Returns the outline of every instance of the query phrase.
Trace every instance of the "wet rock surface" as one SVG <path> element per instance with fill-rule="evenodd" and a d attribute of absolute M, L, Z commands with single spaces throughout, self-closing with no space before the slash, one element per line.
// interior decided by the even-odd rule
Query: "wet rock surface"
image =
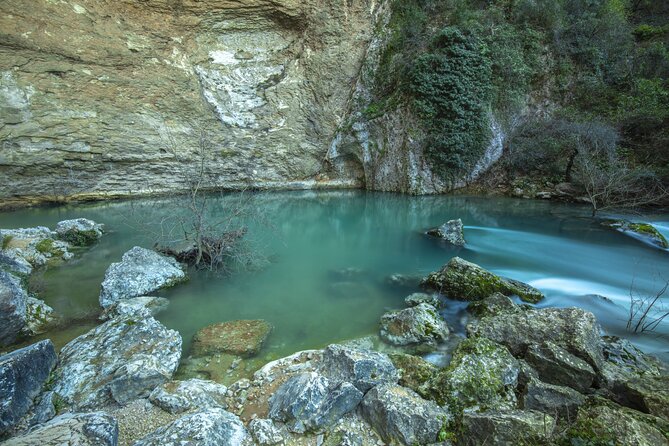
<path fill-rule="evenodd" d="M 16 425 L 19 421 L 28 411 L 33 404 L 34 399 L 38 396 L 48 379 L 51 372 L 55 366 L 57 359 L 54 347 L 50 340 L 44 340 L 0 357 L 0 435 L 4 433 Z"/>
<path fill-rule="evenodd" d="M 163 256 L 153 251 L 136 246 L 123 255 L 121 262 L 111 264 L 105 274 L 100 295 L 100 303 L 103 308 L 107 308 L 117 301 L 146 295 L 163 288 L 172 286 L 187 279 L 186 275 L 182 268 L 175 259 Z"/>
<path fill-rule="evenodd" d="M 210 325 L 199 330 L 194 336 L 191 351 L 194 356 L 204 356 L 219 353 L 227 353 L 244 357 L 254 356 L 259 352 L 270 333 L 273 327 L 267 322 L 263 320 L 237 320 Z"/>
<path fill-rule="evenodd" d="M 482 300 L 495 293 L 499 293 L 509 296 L 517 296 L 526 302 L 535 303 L 543 299 L 543 294 L 538 290 L 528 285 L 518 281 L 501 277 L 490 272 L 473 263 L 464 260 L 458 257 L 454 257 L 438 271 L 430 274 L 420 283 L 423 288 L 440 292 L 452 299 L 470 301 Z"/>

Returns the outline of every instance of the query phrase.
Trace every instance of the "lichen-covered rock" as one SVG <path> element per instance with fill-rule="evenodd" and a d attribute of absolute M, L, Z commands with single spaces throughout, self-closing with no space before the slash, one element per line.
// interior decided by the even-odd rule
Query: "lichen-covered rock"
<path fill-rule="evenodd" d="M 448 326 L 438 313 L 435 307 L 422 302 L 416 306 L 397 311 L 388 312 L 381 317 L 380 326 L 380 335 L 382 339 L 389 343 L 394 345 L 423 347 L 427 349 L 433 348 L 439 343 L 443 342 L 448 338 L 449 332 Z"/>
<path fill-rule="evenodd" d="M 177 331 L 169 330 L 147 313 L 120 316 L 110 320 L 68 343 L 61 351 L 59 364 L 55 372 L 55 378 L 52 390 L 62 397 L 65 403 L 75 408 L 92 409 L 111 403 L 124 404 L 135 399 L 148 396 L 155 387 L 169 380 L 177 368 L 181 354 L 182 339 Z"/>
<path fill-rule="evenodd" d="M 0 271 L 0 346 L 8 345 L 16 341 L 26 324 L 26 314 L 28 295 L 22 287 L 19 279 L 15 276 L 4 271 Z"/>
<path fill-rule="evenodd" d="M 531 380 L 526 387 L 523 398 L 523 408 L 535 410 L 551 415 L 559 421 L 564 420 L 570 422 L 575 420 L 578 413 L 578 408 L 585 403 L 585 396 L 568 387 L 552 385 L 536 380 Z"/>
<path fill-rule="evenodd" d="M 669 249 L 669 243 L 665 237 L 652 225 L 648 223 L 638 222 L 632 222 L 625 220 L 605 220 L 601 225 L 612 228 L 622 233 L 630 236 L 649 244 L 662 249 Z"/>
<path fill-rule="evenodd" d="M 278 388 L 269 400 L 269 417 L 274 420 L 285 422 L 290 430 L 297 433 L 311 432 L 318 432 L 332 425 L 344 415 L 354 410 L 363 398 L 363 394 L 351 384 L 347 382 L 334 383 L 315 372 L 311 372 L 298 375 L 291 378 Z"/>
<path fill-rule="evenodd" d="M 493 445 L 540 444 L 549 438 L 555 429 L 555 419 L 551 416 L 540 412 L 529 410 L 524 411 L 514 410 L 512 411 L 495 411 L 479 413 L 465 413 L 462 420 L 463 428 L 463 443 L 468 446 L 478 446 L 486 444 Z"/>
<path fill-rule="evenodd" d="M 400 353 L 393 353 L 388 355 L 400 374 L 399 384 L 418 392 L 420 387 L 432 378 L 438 371 L 437 367 L 418 356 Z"/>
<path fill-rule="evenodd" d="M 560 347 L 550 342 L 547 342 L 540 345 L 533 345 L 529 347 L 525 355 L 525 359 L 537 372 L 541 380 L 547 383 L 570 387 L 580 392 L 588 392 L 594 382 L 596 374 L 592 367 L 588 363 L 572 354 Z"/>
<path fill-rule="evenodd" d="M 234 321 L 225 322 L 210 325 L 199 330 L 194 336 L 191 351 L 194 356 L 204 356 L 219 353 L 227 353 L 244 357 L 250 357 L 258 354 L 263 345 L 273 328 L 271 324 L 263 320 L 236 320 Z"/>
<path fill-rule="evenodd" d="M 435 443 L 441 429 L 450 421 L 451 417 L 449 412 L 432 401 L 425 400 L 411 390 L 394 384 L 383 384 L 372 389 L 366 394 L 361 404 L 361 413 L 363 417 L 376 431 L 386 443 L 407 445 Z"/>
<path fill-rule="evenodd" d="M 161 297 L 145 296 L 138 296 L 140 297 L 131 298 L 118 301 L 105 309 L 100 319 L 106 320 L 118 316 L 135 314 L 143 311 L 148 310 L 151 315 L 155 315 L 167 308 L 169 304 L 169 300 Z"/>
<path fill-rule="evenodd" d="M 106 308 L 120 300 L 132 298 L 149 294 L 162 288 L 172 286 L 186 279 L 186 275 L 182 268 L 175 259 L 163 256 L 153 251 L 136 246 L 125 253 L 120 263 L 112 263 L 107 270 L 101 288 L 100 301 L 101 307 Z"/>
<path fill-rule="evenodd" d="M 26 302 L 26 324 L 23 331 L 29 335 L 39 334 L 45 332 L 50 324 L 55 320 L 54 314 L 54 310 L 43 301 L 39 299 L 29 296 Z"/>
<path fill-rule="evenodd" d="M 24 434 L 10 439 L 3 444 L 7 446 L 61 446 L 65 445 L 88 446 L 116 446 L 118 441 L 118 426 L 116 420 L 104 412 L 94 412 L 92 413 L 68 413 L 57 417 L 45 424 L 38 426 Z"/>
<path fill-rule="evenodd" d="M 342 382 L 350 382 L 363 393 L 375 386 L 384 383 L 396 383 L 399 378 L 398 372 L 388 356 L 382 353 L 369 350 L 360 350 L 333 344 L 324 349 L 320 367 L 322 374 L 335 383 Z"/>
<path fill-rule="evenodd" d="M 57 361 L 56 353 L 51 340 L 44 340 L 0 357 L 0 435 L 14 426 L 28 411 L 33 404 L 33 401 L 42 389 Z"/>
<path fill-rule="evenodd" d="M 261 446 L 271 446 L 283 443 L 285 439 L 281 428 L 275 425 L 275 423 L 270 419 L 252 419 L 248 425 L 248 430 L 257 444 Z"/>
<path fill-rule="evenodd" d="M 66 220 L 58 222 L 56 226 L 55 231 L 60 239 L 64 240 L 75 246 L 86 246 L 91 245 L 97 241 L 103 234 L 103 225 L 91 220 L 83 218 L 77 218 L 79 219 Z"/>
<path fill-rule="evenodd" d="M 482 318 L 469 324 L 467 328 L 468 335 L 485 337 L 506 346 L 515 356 L 522 357 L 530 346 L 551 342 L 585 361 L 596 370 L 602 366 L 603 358 L 599 327 L 593 314 L 579 308 L 547 308 L 543 309 L 523 309 L 523 311 L 505 312 L 492 316 Z"/>
<path fill-rule="evenodd" d="M 471 338 L 463 341 L 454 352 L 452 361 L 448 367 L 441 370 L 421 388 L 421 394 L 427 398 L 433 399 L 441 404 L 449 404 L 466 409 L 482 410 L 489 409 L 506 409 L 516 407 L 516 397 L 514 391 L 518 381 L 519 363 L 509 352 L 505 347 L 489 340 L 484 338 Z"/>
<path fill-rule="evenodd" d="M 227 409 L 227 405 L 226 401 L 227 387 L 211 381 L 196 379 L 191 379 L 186 381 L 171 381 L 163 384 L 152 391 L 149 397 L 151 402 L 167 412 L 174 414 L 188 411 L 194 409 L 219 408 Z"/>
<path fill-rule="evenodd" d="M 495 293 L 499 293 L 509 296 L 518 296 L 524 301 L 534 303 L 539 302 L 544 296 L 540 291 L 524 283 L 498 276 L 473 263 L 464 260 L 458 257 L 454 257 L 440 270 L 430 274 L 420 283 L 424 288 L 440 292 L 452 299 L 471 301 L 476 300 L 481 300 Z"/>
<path fill-rule="evenodd" d="M 2 270 L 14 274 L 23 276 L 27 276 L 31 274 L 33 268 L 31 264 L 26 260 L 20 257 L 11 257 L 4 253 L 0 251 L 0 270 Z M 0 242 L 2 242 L 1 238 Z"/>
<path fill-rule="evenodd" d="M 413 293 L 404 299 L 406 305 L 410 307 L 414 307 L 423 304 L 427 304 L 438 309 L 442 308 L 444 306 L 444 302 L 440 298 L 438 294 L 417 293 Z"/>
<path fill-rule="evenodd" d="M 427 234 L 444 240 L 456 246 L 460 247 L 465 246 L 464 231 L 464 226 L 461 218 L 456 220 L 450 220 L 438 227 L 428 230 Z"/>
<path fill-rule="evenodd" d="M 146 436 L 135 443 L 134 446 L 180 446 L 185 445 L 202 446 L 241 445 L 250 438 L 242 422 L 238 417 L 220 408 L 212 408 L 186 415 Z"/>
<path fill-rule="evenodd" d="M 32 228 L 8 229 L 0 229 L 0 239 L 4 256 L 13 261 L 14 266 L 19 265 L 19 269 L 28 269 L 31 273 L 33 268 L 44 266 L 51 262 L 71 259 L 73 255 L 69 250 L 70 246 L 67 242 L 56 240 L 56 233 L 45 227 L 36 227 Z"/>
<path fill-rule="evenodd" d="M 668 425 L 651 416 L 599 400 L 580 408 L 576 422 L 564 435 L 569 444 L 594 444 L 609 444 L 639 446 L 669 446 L 669 441 L 666 436 Z"/>

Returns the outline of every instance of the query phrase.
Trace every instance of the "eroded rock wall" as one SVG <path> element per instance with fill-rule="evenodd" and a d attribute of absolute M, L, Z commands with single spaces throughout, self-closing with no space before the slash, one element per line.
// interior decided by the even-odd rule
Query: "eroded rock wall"
<path fill-rule="evenodd" d="M 36 0 L 0 2 L 0 204 L 8 204 L 74 195 L 96 197 L 181 190 L 196 160 L 206 159 L 207 180 L 214 184 L 237 188 L 248 184 L 267 187 L 314 186 L 322 184 L 354 185 L 357 175 L 338 181 L 321 174 L 324 159 L 339 125 L 343 122 L 377 18 L 377 0 L 74 0 Z"/>

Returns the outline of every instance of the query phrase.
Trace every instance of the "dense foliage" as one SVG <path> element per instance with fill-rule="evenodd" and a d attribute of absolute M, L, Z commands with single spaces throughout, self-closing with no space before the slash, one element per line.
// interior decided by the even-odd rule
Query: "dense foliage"
<path fill-rule="evenodd" d="M 565 176 L 574 154 L 574 138 L 569 129 L 605 128 L 614 134 L 615 152 L 633 165 L 651 164 L 655 170 L 669 180 L 669 2 L 640 0 L 395 0 L 390 25 L 391 32 L 377 74 L 376 103 L 388 107 L 408 101 L 421 119 L 428 134 L 427 152 L 436 170 L 446 177 L 463 169 L 469 169 L 480 155 L 486 136 L 488 109 L 509 129 L 516 128 L 516 136 L 509 144 L 509 167 L 525 173 L 538 172 L 551 176 Z M 531 105 L 530 116 L 536 115 L 535 122 L 519 126 L 512 120 L 521 113 L 527 117 L 527 104 Z"/>

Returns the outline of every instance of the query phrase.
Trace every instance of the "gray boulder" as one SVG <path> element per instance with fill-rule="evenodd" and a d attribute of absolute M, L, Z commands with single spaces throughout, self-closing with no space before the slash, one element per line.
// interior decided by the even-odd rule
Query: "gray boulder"
<path fill-rule="evenodd" d="M 547 308 L 545 309 L 519 309 L 522 311 L 502 312 L 496 315 L 482 318 L 469 324 L 467 330 L 469 336 L 479 336 L 488 338 L 506 346 L 515 356 L 522 357 L 530 346 L 551 342 L 585 361 L 597 371 L 603 363 L 602 346 L 600 336 L 600 329 L 593 314 L 578 308 Z"/>
<path fill-rule="evenodd" d="M 162 256 L 154 251 L 138 247 L 134 247 L 123 255 L 120 263 L 112 263 L 105 273 L 100 296 L 100 305 L 105 308 L 120 300 L 132 298 L 149 294 L 160 289 L 172 286 L 186 280 L 186 275 L 182 268 L 174 258 Z"/>
<path fill-rule="evenodd" d="M 141 296 L 137 297 L 121 300 L 113 304 L 104 310 L 101 318 L 104 320 L 110 319 L 114 317 L 139 313 L 145 310 L 148 310 L 150 314 L 154 316 L 167 308 L 169 304 L 169 300 L 161 297 L 145 296 Z"/>
<path fill-rule="evenodd" d="M 423 288 L 440 292 L 452 299 L 469 301 L 482 300 L 495 293 L 500 293 L 507 296 L 518 296 L 525 302 L 536 303 L 543 299 L 543 294 L 538 290 L 524 283 L 515 280 L 503 278 L 488 271 L 473 263 L 464 260 L 458 257 L 454 257 L 438 271 L 430 274 L 420 283 Z"/>
<path fill-rule="evenodd" d="M 103 412 L 95 412 L 93 413 L 70 413 L 62 415 L 45 424 L 38 426 L 24 434 L 10 439 L 3 444 L 7 446 L 65 446 L 116 446 L 118 441 L 118 428 L 116 420 Z"/>
<path fill-rule="evenodd" d="M 271 446 L 281 444 L 286 440 L 282 429 L 276 425 L 271 419 L 252 419 L 248 425 L 248 430 L 257 444 L 261 446 Z"/>
<path fill-rule="evenodd" d="M 380 335 L 382 339 L 391 344 L 402 346 L 421 346 L 427 349 L 434 348 L 438 344 L 445 341 L 448 337 L 449 331 L 447 324 L 439 315 L 435 307 L 425 303 L 421 303 L 416 306 L 386 313 L 381 317 L 380 326 Z"/>
<path fill-rule="evenodd" d="M 571 388 L 549 384 L 536 380 L 531 380 L 526 387 L 525 393 L 523 397 L 523 405 L 524 409 L 530 409 L 539 411 L 550 415 L 554 417 L 559 421 L 563 420 L 569 422 L 575 421 L 579 407 L 583 405 L 585 401 L 585 397 Z"/>
<path fill-rule="evenodd" d="M 1 252 L 0 253 L 0 269 L 10 273 L 23 276 L 27 276 L 31 274 L 33 268 L 31 264 L 24 259 L 19 257 L 11 257 Z"/>
<path fill-rule="evenodd" d="M 363 394 L 351 384 L 347 382 L 343 382 L 336 384 L 332 383 L 326 378 L 315 372 L 309 372 L 292 377 L 282 385 L 278 389 L 269 399 L 269 417 L 274 420 L 285 422 L 290 430 L 297 433 L 312 432 L 318 432 L 332 425 L 344 415 L 355 409 L 363 398 Z"/>
<path fill-rule="evenodd" d="M 364 393 L 374 386 L 384 383 L 398 383 L 399 373 L 387 355 L 372 350 L 359 350 L 335 344 L 331 344 L 324 350 L 321 365 L 321 373 L 335 383 L 346 381 L 351 383 L 359 390 Z"/>
<path fill-rule="evenodd" d="M 405 298 L 405 304 L 410 307 L 414 307 L 423 304 L 427 304 L 434 307 L 438 309 L 444 306 L 443 302 L 437 294 L 413 293 Z"/>
<path fill-rule="evenodd" d="M 487 316 L 495 316 L 499 314 L 508 312 L 515 313 L 521 312 L 523 310 L 513 302 L 509 297 L 499 293 L 495 293 L 482 300 L 473 301 L 468 304 L 467 311 L 476 317 L 481 318 Z"/>
<path fill-rule="evenodd" d="M 533 345 L 529 347 L 525 356 L 526 361 L 537 371 L 541 380 L 551 384 L 570 387 L 580 392 L 588 392 L 594 382 L 596 375 L 594 370 L 588 363 L 556 345 L 550 342 L 539 345 Z"/>
<path fill-rule="evenodd" d="M 0 270 L 0 346 L 8 345 L 16 341 L 26 324 L 26 314 L 28 295 L 22 287 L 20 281 L 16 276 Z"/>
<path fill-rule="evenodd" d="M 456 402 L 458 406 L 468 409 L 475 410 L 483 408 L 508 409 L 516 406 L 515 389 L 517 385 L 520 366 L 519 362 L 513 357 L 505 347 L 489 340 L 484 338 L 469 338 L 459 344 L 448 367 L 440 370 L 421 387 L 420 394 L 435 400 L 441 404 L 450 404 Z"/>
<path fill-rule="evenodd" d="M 103 225 L 91 220 L 83 218 L 79 218 L 77 219 L 67 220 L 57 223 L 55 230 L 59 238 L 68 242 L 76 246 L 86 246 L 94 243 L 103 235 Z"/>
<path fill-rule="evenodd" d="M 61 351 L 53 389 L 68 404 L 76 408 L 91 409 L 111 403 L 124 404 L 135 399 L 148 396 L 155 387 L 169 380 L 176 370 L 180 360 L 182 340 L 178 332 L 168 329 L 146 312 L 132 315 L 124 315 L 110 320 L 68 343 Z"/>
<path fill-rule="evenodd" d="M 0 434 L 4 433 L 17 424 L 33 405 L 33 401 L 42 389 L 57 361 L 56 353 L 51 340 L 44 340 L 0 357 Z"/>
<path fill-rule="evenodd" d="M 502 412 L 495 411 L 480 413 L 465 413 L 462 420 L 464 433 L 462 437 L 464 444 L 470 446 L 491 445 L 543 444 L 551 435 L 555 427 L 555 419 L 549 415 L 536 411 L 529 410 L 525 411 L 515 410 Z"/>
<path fill-rule="evenodd" d="M 220 408 L 211 408 L 201 411 L 186 415 L 171 423 L 159 429 L 134 443 L 134 446 L 181 446 L 185 445 L 194 446 L 238 446 L 249 440 L 249 435 L 242 422 L 238 417 Z"/>
<path fill-rule="evenodd" d="M 427 231 L 428 235 L 442 239 L 456 246 L 460 247 L 465 246 L 464 231 L 464 226 L 461 219 L 448 221 L 440 226 Z"/>
<path fill-rule="evenodd" d="M 361 413 L 363 417 L 376 431 L 386 443 L 404 445 L 427 444 L 436 443 L 439 432 L 445 424 L 451 420 L 450 412 L 431 401 L 425 400 L 411 390 L 394 384 L 383 384 L 372 389 L 365 396 L 361 404 Z"/>
<path fill-rule="evenodd" d="M 194 409 L 219 408 L 227 409 L 227 405 L 225 401 L 227 392 L 227 388 L 212 381 L 197 379 L 192 379 L 185 381 L 171 381 L 163 384 L 153 390 L 148 398 L 153 404 L 170 413 L 174 414 L 183 412 Z"/>

